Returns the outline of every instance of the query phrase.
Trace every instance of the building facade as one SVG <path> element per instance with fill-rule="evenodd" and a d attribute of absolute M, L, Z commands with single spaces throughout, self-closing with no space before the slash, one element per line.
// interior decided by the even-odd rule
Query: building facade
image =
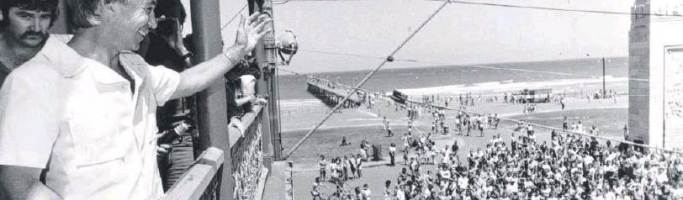
<path fill-rule="evenodd" d="M 636 0 L 632 10 L 629 38 L 629 132 L 625 139 L 657 147 L 672 149 L 683 149 L 683 1 L 677 0 Z"/>

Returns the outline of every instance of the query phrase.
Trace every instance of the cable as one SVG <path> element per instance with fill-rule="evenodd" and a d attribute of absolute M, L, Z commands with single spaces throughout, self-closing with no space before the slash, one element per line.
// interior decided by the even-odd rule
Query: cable
<path fill-rule="evenodd" d="M 571 12 L 588 13 L 597 14 L 620 15 L 626 15 L 630 16 L 634 15 L 639 16 L 648 16 L 669 17 L 683 17 L 683 15 L 675 15 L 655 13 L 639 13 L 623 12 L 613 11 L 591 10 L 576 9 L 558 8 L 548 7 L 534 6 L 514 5 L 510 4 L 490 3 L 480 2 L 476 2 L 457 0 L 446 0 L 452 3 L 461 4 L 471 5 L 492 6 L 497 7 L 518 8 L 523 9 L 546 10 L 550 11 Z M 431 0 L 434 1 L 443 1 L 441 0 Z"/>
<path fill-rule="evenodd" d="M 559 8 L 536 6 L 530 6 L 507 4 L 496 3 L 476 2 L 457 0 L 428 0 L 431 1 L 447 1 L 451 3 L 470 5 L 491 6 L 498 7 L 517 8 L 522 9 L 545 10 L 549 11 L 570 12 L 587 13 L 596 14 L 619 15 L 626 15 L 630 16 L 634 15 L 641 16 L 646 16 L 669 17 L 683 17 L 683 15 L 678 15 L 655 13 L 641 13 L 623 12 L 615 11 L 593 10 L 577 9 Z M 316 2 L 322 2 L 326 1 L 328 2 L 355 1 L 363 1 L 361 0 L 284 0 L 281 2 L 273 2 L 273 4 L 278 5 L 285 4 L 293 1 Z"/>
<path fill-rule="evenodd" d="M 350 96 L 351 96 L 361 87 L 380 69 L 387 63 L 388 63 L 390 58 L 391 58 L 411 40 L 417 33 L 423 29 L 425 25 L 429 22 L 450 2 L 444 0 L 444 3 L 435 11 L 408 37 L 388 56 L 386 60 L 382 61 L 375 69 L 371 71 L 355 86 L 353 90 L 346 95 L 331 111 L 327 113 L 325 117 L 312 129 L 301 139 L 285 154 L 284 159 L 289 158 L 293 152 L 297 150 L 302 143 L 312 134 L 337 110 L 348 100 Z"/>
<path fill-rule="evenodd" d="M 232 16 L 231 19 L 222 26 L 221 25 L 221 30 L 222 30 L 228 26 L 226 25 L 228 25 L 233 22 L 248 5 L 249 4 L 246 4 Z"/>
<path fill-rule="evenodd" d="M 273 2 L 274 5 L 279 5 L 288 3 L 292 1 L 297 1 L 314 2 L 333 2 L 338 1 L 336 2 L 349 1 L 363 1 L 361 0 L 284 0 L 280 2 Z"/>

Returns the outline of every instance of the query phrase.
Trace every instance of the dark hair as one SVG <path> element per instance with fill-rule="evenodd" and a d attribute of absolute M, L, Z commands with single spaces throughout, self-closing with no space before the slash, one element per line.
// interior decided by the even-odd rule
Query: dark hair
<path fill-rule="evenodd" d="M 124 3 L 128 3 L 128 0 L 66 0 L 67 9 L 70 11 L 69 16 L 71 25 L 75 28 L 88 28 L 97 25 L 101 22 L 99 18 L 100 17 L 96 12 L 100 4 L 107 4 L 117 2 Z"/>
<path fill-rule="evenodd" d="M 162 15 L 167 17 L 168 18 L 177 18 L 180 24 L 182 24 L 185 22 L 186 14 L 184 7 L 180 0 L 158 0 L 154 11 L 157 18 L 162 16 Z"/>
<path fill-rule="evenodd" d="M 177 23 L 180 25 L 183 25 L 186 15 L 183 5 L 179 0 L 159 0 L 155 8 L 154 12 L 156 17 L 158 18 L 162 16 L 165 16 L 167 20 L 158 21 L 157 29 L 154 31 L 161 35 L 168 36 L 177 33 L 177 27 L 175 19 L 178 19 Z"/>
<path fill-rule="evenodd" d="M 0 0 L 0 10 L 2 11 L 3 19 L 0 23 L 0 27 L 7 27 L 8 23 L 9 12 L 10 8 L 15 7 L 27 10 L 33 10 L 50 12 L 51 16 L 51 20 L 50 27 L 58 17 L 59 15 L 58 3 L 59 4 L 58 0 Z"/>

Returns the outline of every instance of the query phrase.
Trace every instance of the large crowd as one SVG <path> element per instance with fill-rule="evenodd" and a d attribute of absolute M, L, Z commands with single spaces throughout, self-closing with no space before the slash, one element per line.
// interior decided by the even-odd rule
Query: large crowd
<path fill-rule="evenodd" d="M 418 106 L 405 107 L 409 114 L 408 131 L 402 137 L 403 147 L 399 150 L 403 155 L 402 170 L 395 179 L 387 179 L 384 183 L 385 189 L 383 195 L 385 200 L 430 199 L 442 200 L 471 199 L 617 199 L 683 199 L 683 162 L 681 155 L 653 150 L 647 151 L 616 142 L 600 140 L 589 135 L 575 135 L 564 131 L 598 134 L 596 126 L 585 128 L 581 121 L 573 122 L 566 118 L 562 121 L 564 130 L 552 130 L 550 140 L 537 140 L 534 128 L 531 124 L 521 122 L 513 129 L 509 140 L 504 140 L 500 134 L 494 135 L 492 140 L 480 148 L 473 148 L 468 152 L 457 153 L 461 144 L 455 143 L 439 148 L 431 138 L 437 134 L 448 134 L 448 124 L 444 113 L 437 109 Z M 500 119 L 495 114 L 479 115 L 459 112 L 454 119 L 456 123 L 453 133 L 467 135 L 467 129 L 483 130 L 485 128 L 496 129 Z M 322 194 L 319 189 L 321 184 L 319 179 L 314 185 L 316 195 L 313 199 L 337 199 L 360 200 L 370 199 L 371 193 L 366 184 L 352 186 L 350 190 L 344 188 L 344 184 L 337 184 L 335 192 L 329 195 Z M 424 110 L 433 114 L 432 131 L 414 132 L 411 114 Z M 388 122 L 385 122 L 385 129 L 390 130 Z"/>
<path fill-rule="evenodd" d="M 500 136 L 496 136 L 485 148 L 467 153 L 467 162 L 460 162 L 456 156 L 457 148 L 446 147 L 441 155 L 446 155 L 437 160 L 438 172 L 432 173 L 419 167 L 420 162 L 408 164 L 408 170 L 404 170 L 396 179 L 396 184 L 386 189 L 385 199 L 558 199 L 683 199 L 683 188 L 681 184 L 681 174 L 683 170 L 683 164 L 679 155 L 666 153 L 643 153 L 621 145 L 613 145 L 609 142 L 600 142 L 596 139 L 572 135 L 552 134 L 550 142 L 539 142 L 521 133 L 513 136 L 511 142 L 503 142 Z"/>

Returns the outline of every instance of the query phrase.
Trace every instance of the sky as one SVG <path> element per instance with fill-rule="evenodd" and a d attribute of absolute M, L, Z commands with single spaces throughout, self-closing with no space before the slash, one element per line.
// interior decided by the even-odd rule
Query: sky
<path fill-rule="evenodd" d="M 630 27 L 630 15 L 614 15 L 525 9 L 476 5 L 449 4 L 440 12 L 395 55 L 396 59 L 416 60 L 421 62 L 392 62 L 383 68 L 424 67 L 432 65 L 459 65 L 587 58 L 612 57 L 623 57 L 628 55 L 628 34 Z M 440 6 L 443 2 L 424 0 L 375 0 L 309 1 L 293 0 L 286 3 L 274 5 L 275 34 L 279 35 L 285 30 L 292 30 L 297 36 L 300 51 L 286 68 L 293 71 L 308 73 L 313 72 L 349 71 L 373 69 L 383 61 L 380 57 L 386 57 Z M 473 2 L 478 2 L 574 9 L 613 11 L 629 13 L 634 0 L 466 0 Z M 220 17 L 222 26 L 246 4 L 246 0 L 220 0 Z M 239 18 L 231 23 L 221 32 L 225 42 L 232 45 Z M 332 55 L 319 52 L 330 52 L 363 56 Z M 189 13 L 189 0 L 183 1 Z M 191 32 L 189 27 L 184 32 Z M 246 15 L 246 8 L 242 13 Z"/>

